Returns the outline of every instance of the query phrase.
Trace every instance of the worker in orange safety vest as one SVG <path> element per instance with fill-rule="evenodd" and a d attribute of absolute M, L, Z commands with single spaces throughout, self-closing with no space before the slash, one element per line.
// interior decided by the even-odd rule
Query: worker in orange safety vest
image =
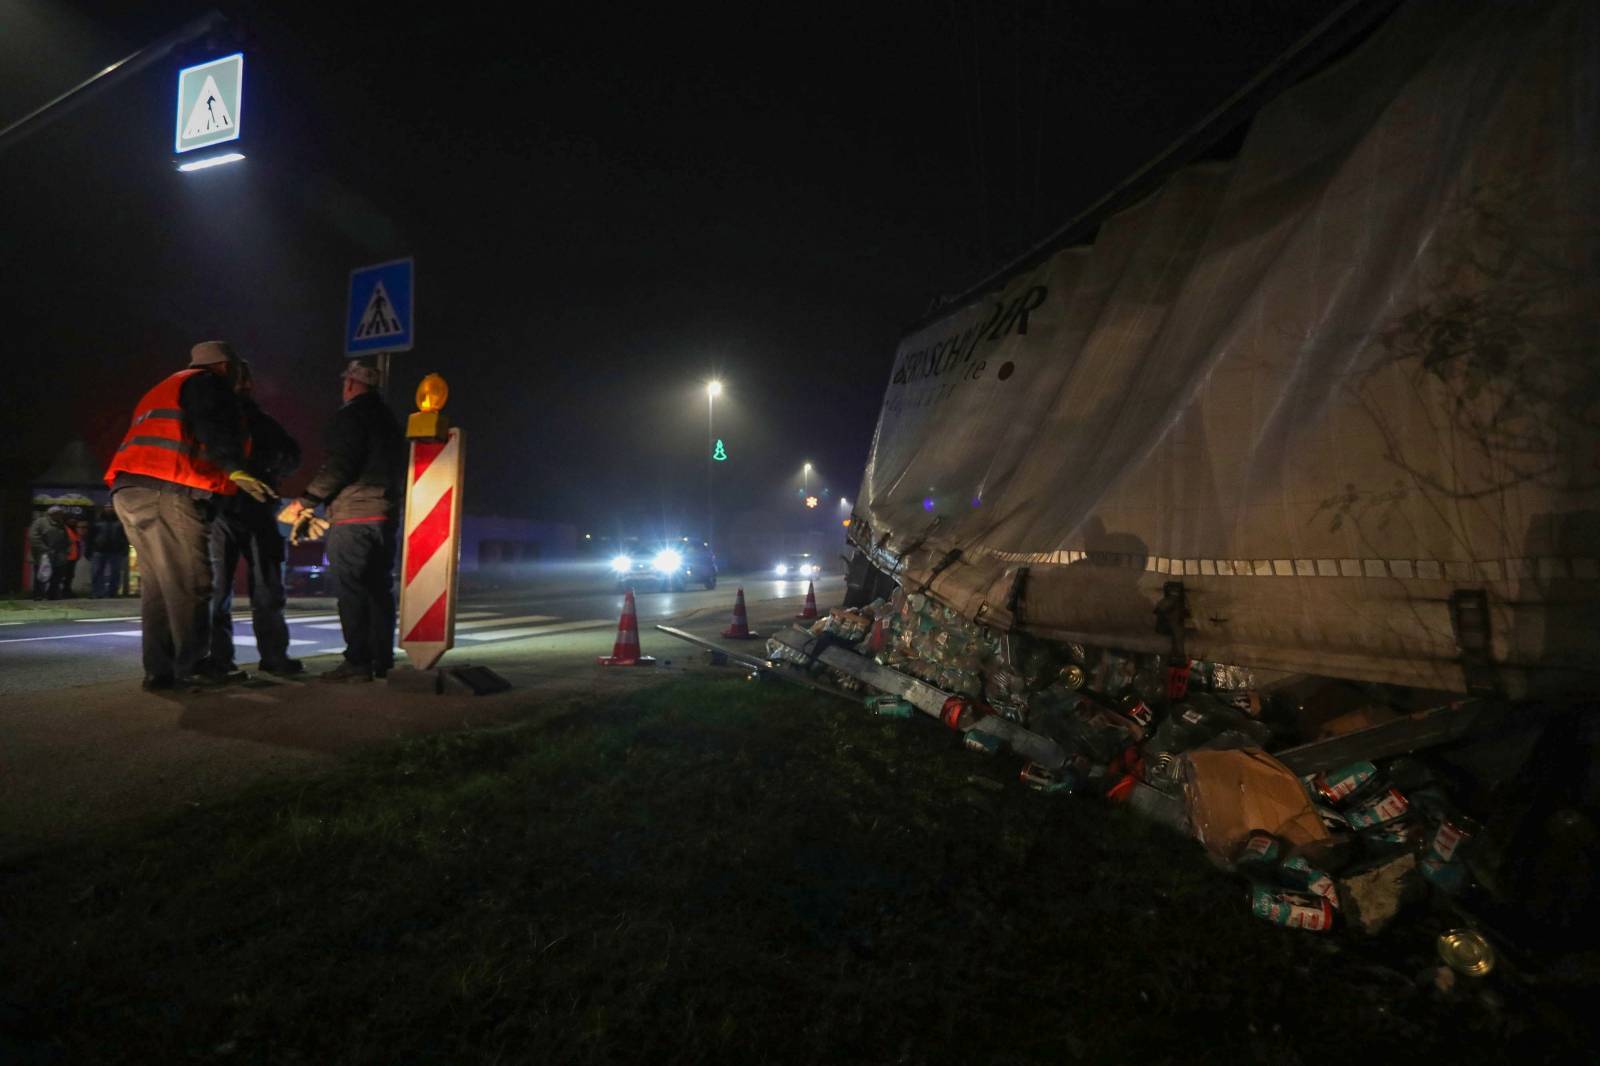
<path fill-rule="evenodd" d="M 134 409 L 130 427 L 105 474 L 115 509 L 139 558 L 145 690 L 219 685 L 243 677 L 203 667 L 209 651 L 212 577 L 209 543 L 218 498 L 244 492 L 263 502 L 276 497 L 271 487 L 244 470 L 248 444 L 234 387 L 240 364 L 230 344 L 208 340 L 192 347 L 189 365 L 151 388 Z"/>

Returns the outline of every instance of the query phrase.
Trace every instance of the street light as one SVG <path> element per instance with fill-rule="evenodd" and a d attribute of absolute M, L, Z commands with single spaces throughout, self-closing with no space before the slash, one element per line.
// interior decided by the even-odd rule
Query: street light
<path fill-rule="evenodd" d="M 236 152 L 183 163 L 177 166 L 177 170 L 181 172 L 192 172 L 241 161 L 247 158 L 242 154 Z"/>

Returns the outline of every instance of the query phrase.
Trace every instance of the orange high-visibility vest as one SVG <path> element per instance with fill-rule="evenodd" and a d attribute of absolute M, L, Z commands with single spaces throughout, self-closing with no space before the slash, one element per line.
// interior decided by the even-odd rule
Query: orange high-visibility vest
<path fill-rule="evenodd" d="M 105 480 L 109 486 L 119 472 L 151 477 L 220 495 L 234 495 L 239 489 L 223 469 L 206 458 L 203 447 L 188 430 L 178 400 L 183 383 L 195 375 L 210 372 L 198 369 L 186 369 L 173 374 L 147 392 L 136 406 L 129 429 L 105 473 Z"/>
<path fill-rule="evenodd" d="M 67 561 L 77 561 L 81 556 L 81 535 L 69 521 L 65 527 L 69 540 Z"/>

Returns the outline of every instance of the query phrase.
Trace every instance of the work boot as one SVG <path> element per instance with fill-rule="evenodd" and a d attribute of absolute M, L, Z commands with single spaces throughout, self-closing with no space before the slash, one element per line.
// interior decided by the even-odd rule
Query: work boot
<path fill-rule="evenodd" d="M 319 681 L 332 683 L 369 682 L 373 680 L 372 670 L 367 666 L 346 661 L 338 666 L 319 675 Z"/>
<path fill-rule="evenodd" d="M 305 673 L 305 667 L 301 661 L 293 658 L 286 658 L 276 661 L 262 661 L 257 668 L 262 672 L 284 677 L 299 675 Z"/>
<path fill-rule="evenodd" d="M 233 664 L 219 664 L 208 658 L 200 661 L 190 675 L 179 679 L 181 686 L 196 688 L 213 688 L 250 681 L 250 675 Z"/>

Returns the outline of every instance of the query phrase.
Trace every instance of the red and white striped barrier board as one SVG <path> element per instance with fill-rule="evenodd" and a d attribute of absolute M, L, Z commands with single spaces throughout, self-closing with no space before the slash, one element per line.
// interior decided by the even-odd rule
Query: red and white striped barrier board
<path fill-rule="evenodd" d="M 450 429 L 446 441 L 413 440 L 408 467 L 399 623 L 400 645 L 416 669 L 431 669 L 454 642 L 464 440 L 460 429 Z"/>

